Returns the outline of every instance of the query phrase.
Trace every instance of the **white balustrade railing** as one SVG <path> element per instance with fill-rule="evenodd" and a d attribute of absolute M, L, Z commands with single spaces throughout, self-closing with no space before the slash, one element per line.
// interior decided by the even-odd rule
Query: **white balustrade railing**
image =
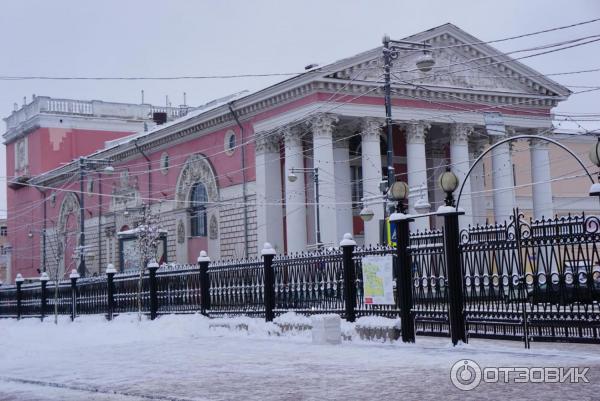
<path fill-rule="evenodd" d="M 38 95 L 31 103 L 24 105 L 5 119 L 8 131 L 16 127 L 33 117 L 37 115 L 45 113 L 50 114 L 65 114 L 85 116 L 104 116 L 139 119 L 151 119 L 154 112 L 166 112 L 169 121 L 186 115 L 188 111 L 188 107 L 159 107 L 146 104 L 133 104 L 117 103 L 98 101 L 87 101 L 68 99 L 55 99 Z"/>

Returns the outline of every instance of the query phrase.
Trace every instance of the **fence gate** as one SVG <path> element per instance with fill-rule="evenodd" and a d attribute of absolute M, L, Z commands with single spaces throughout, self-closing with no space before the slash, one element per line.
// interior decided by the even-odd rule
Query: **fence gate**
<path fill-rule="evenodd" d="M 420 335 L 441 336 L 449 336 L 447 272 L 444 249 L 444 230 L 410 234 L 410 252 L 412 265 L 413 293 L 413 310 L 416 334 Z"/>
<path fill-rule="evenodd" d="M 509 222 L 472 228 L 462 231 L 460 249 L 464 276 L 465 316 L 469 336 L 476 337 L 522 340 L 528 347 L 530 341 L 560 341 L 600 343 L 600 220 L 595 216 L 568 216 L 542 220 L 525 219 L 524 215 L 515 210 Z"/>

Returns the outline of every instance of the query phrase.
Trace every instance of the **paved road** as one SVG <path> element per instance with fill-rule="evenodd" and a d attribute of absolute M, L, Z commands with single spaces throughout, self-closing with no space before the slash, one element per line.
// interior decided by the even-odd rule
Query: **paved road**
<path fill-rule="evenodd" d="M 188 327 L 184 331 L 179 324 L 173 335 L 166 335 L 170 328 L 145 323 L 133 336 L 129 331 L 122 335 L 117 327 L 84 330 L 78 338 L 76 329 L 48 334 L 45 328 L 33 334 L 12 329 L 1 345 L 5 351 L 0 356 L 0 400 L 7 400 L 249 400 L 321 400 L 328 399 L 351 400 L 422 400 L 437 397 L 452 400 L 479 399 L 552 399 L 573 400 L 600 399 L 600 346 L 564 344 L 533 344 L 530 351 L 523 350 L 520 343 L 479 340 L 462 347 L 449 347 L 447 339 L 418 338 L 415 345 L 347 343 L 338 346 L 312 345 L 308 337 L 265 337 Z M 454 388 L 450 381 L 450 367 L 461 358 L 469 358 L 484 366 L 571 366 L 590 367 L 589 384 L 481 384 L 473 391 L 465 392 Z M 39 341 L 30 341 L 34 335 Z"/>

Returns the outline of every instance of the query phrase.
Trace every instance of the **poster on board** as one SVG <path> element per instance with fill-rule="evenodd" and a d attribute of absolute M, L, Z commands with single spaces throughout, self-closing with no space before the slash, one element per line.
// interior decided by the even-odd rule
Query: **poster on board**
<path fill-rule="evenodd" d="M 362 258 L 363 288 L 365 304 L 380 305 L 394 305 L 393 282 L 393 264 L 392 255 L 370 255 Z"/>

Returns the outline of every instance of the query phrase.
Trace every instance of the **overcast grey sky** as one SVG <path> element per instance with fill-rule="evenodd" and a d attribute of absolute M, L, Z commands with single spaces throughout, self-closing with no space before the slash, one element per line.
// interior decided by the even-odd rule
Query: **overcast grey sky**
<path fill-rule="evenodd" d="M 600 17 L 600 1 L 588 0 L 552 1 L 381 1 L 326 0 L 282 1 L 160 1 L 150 0 L 54 1 L 2 0 L 0 11 L 0 75 L 119 76 L 166 76 L 285 72 L 300 71 L 309 63 L 325 64 L 380 45 L 382 34 L 387 33 L 393 38 L 401 38 L 449 22 L 453 23 L 481 40 L 492 40 Z M 21 104 L 24 96 L 29 100 L 33 93 L 46 96 L 128 102 L 140 102 L 140 90 L 145 89 L 146 102 L 163 105 L 167 94 L 174 106 L 183 102 L 183 92 L 187 92 L 188 105 L 196 105 L 244 89 L 252 90 L 277 82 L 278 78 L 244 78 L 224 80 L 103 82 L 93 81 L 0 81 L 0 116 L 9 116 L 15 102 Z M 600 68 L 600 41 L 591 45 L 524 60 L 527 65 L 544 73 Z M 498 44 L 496 48 L 506 51 L 600 33 L 600 21 L 586 26 Z M 557 109 L 569 112 L 599 112 L 600 91 L 574 96 Z M 600 73 L 555 77 L 561 84 L 600 86 Z M 587 129 L 600 127 L 600 123 L 588 122 L 582 126 Z M 6 209 L 4 196 L 0 193 L 0 209 Z M 4 176 L 4 159 L 2 155 L 0 176 Z"/>

